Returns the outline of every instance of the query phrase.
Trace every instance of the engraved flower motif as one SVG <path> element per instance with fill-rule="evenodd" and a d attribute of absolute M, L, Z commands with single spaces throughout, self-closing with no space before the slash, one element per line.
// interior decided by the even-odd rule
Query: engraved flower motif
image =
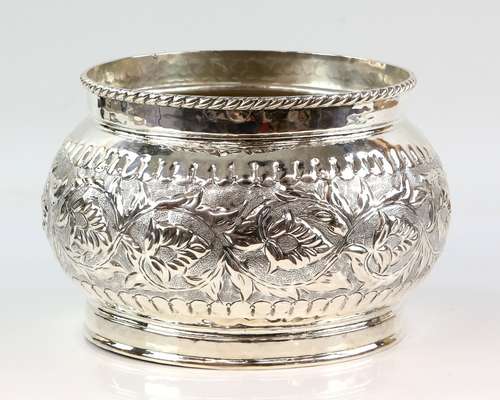
<path fill-rule="evenodd" d="M 437 217 L 438 232 L 440 240 L 440 243 L 443 243 L 445 238 L 449 223 L 451 210 L 451 206 L 449 197 L 447 191 L 442 188 L 439 194 Z"/>
<path fill-rule="evenodd" d="M 418 229 L 406 220 L 396 217 L 390 217 L 382 212 L 379 215 L 380 220 L 378 228 L 375 230 L 372 244 L 369 246 L 358 244 L 350 244 L 347 248 L 346 254 L 353 260 L 357 260 L 359 264 L 364 266 L 367 270 L 376 277 L 381 277 L 393 274 L 396 267 L 397 271 L 403 267 L 402 262 L 407 255 L 415 248 L 420 237 Z M 362 276 L 363 272 L 359 270 L 356 271 L 357 276 Z"/>
<path fill-rule="evenodd" d="M 67 186 L 67 179 L 59 179 L 51 174 L 46 181 L 44 189 L 41 200 L 42 202 L 42 226 L 46 233 L 49 234 L 49 228 L 50 222 L 49 220 L 50 210 L 54 208 Z"/>
<path fill-rule="evenodd" d="M 373 241 L 373 246 L 369 248 L 369 253 L 368 264 L 370 269 L 380 274 L 385 274 L 390 267 L 398 263 L 404 255 L 414 247 L 419 238 L 419 233 L 417 229 L 407 221 L 399 218 L 390 218 L 385 214 L 381 212 L 381 220 Z"/>
<path fill-rule="evenodd" d="M 69 245 L 73 254 L 83 259 L 87 259 L 98 254 L 110 245 L 111 236 L 108 230 L 106 220 L 102 208 L 90 199 L 80 197 L 75 200 L 63 206 L 58 222 L 58 226 L 63 227 L 69 226 Z"/>
<path fill-rule="evenodd" d="M 235 248 L 245 251 L 262 250 L 270 263 L 269 272 L 272 273 L 278 269 L 287 270 L 299 269 L 306 265 L 318 260 L 327 254 L 331 248 L 330 244 L 317 229 L 313 228 L 307 223 L 294 215 L 291 210 L 283 210 L 282 215 L 273 215 L 269 206 L 265 206 L 246 219 L 242 223 L 230 236 Z"/>
<path fill-rule="evenodd" d="M 145 279 L 151 284 L 157 287 L 166 288 L 174 273 L 184 275 L 188 269 L 198 262 L 202 258 L 210 252 L 208 243 L 203 239 L 189 230 L 180 226 L 172 225 L 162 225 L 151 219 L 145 239 L 144 244 L 144 250 L 139 262 L 140 269 Z M 128 278 L 130 285 L 142 281 L 136 273 Z"/>

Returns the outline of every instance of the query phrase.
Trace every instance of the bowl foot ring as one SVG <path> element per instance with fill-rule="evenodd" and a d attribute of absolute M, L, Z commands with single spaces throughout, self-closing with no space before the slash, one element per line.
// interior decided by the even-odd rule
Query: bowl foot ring
<path fill-rule="evenodd" d="M 270 328 L 270 333 L 249 333 L 252 329 L 235 333 L 230 330 L 206 331 L 190 330 L 184 327 L 127 315 L 115 310 L 89 306 L 87 314 L 86 335 L 88 340 L 103 349 L 123 355 L 151 362 L 198 368 L 251 368 L 272 367 L 276 368 L 295 367 L 342 361 L 372 353 L 395 343 L 399 336 L 398 322 L 391 310 L 368 314 L 365 319 L 345 323 L 341 325 L 322 324 L 309 327 L 289 327 L 284 330 L 275 332 Z"/>

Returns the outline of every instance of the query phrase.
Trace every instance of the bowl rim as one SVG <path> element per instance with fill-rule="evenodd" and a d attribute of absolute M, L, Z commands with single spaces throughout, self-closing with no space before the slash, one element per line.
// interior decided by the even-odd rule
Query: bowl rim
<path fill-rule="evenodd" d="M 412 89 L 416 84 L 416 79 L 412 72 L 394 65 L 369 59 L 331 54 L 302 52 L 263 50 L 202 50 L 189 52 L 166 52 L 141 55 L 116 59 L 106 63 L 99 64 L 86 70 L 80 77 L 82 85 L 94 95 L 101 98 L 136 104 L 143 104 L 167 107 L 208 110 L 244 110 L 307 109 L 343 106 L 349 106 L 357 104 L 396 98 Z M 203 57 L 232 55 L 237 54 L 248 56 L 304 57 L 330 62 L 343 63 L 355 68 L 372 69 L 383 76 L 382 83 L 363 88 L 344 88 L 340 90 L 331 90 L 326 93 L 322 92 L 291 95 L 231 95 L 185 94 L 173 91 L 159 91 L 153 87 L 134 88 L 121 84 L 115 84 L 96 77 L 98 72 L 102 76 L 114 78 L 114 74 L 121 64 L 128 65 L 137 65 L 138 69 L 169 57 Z M 386 79 L 393 83 L 385 84 Z"/>

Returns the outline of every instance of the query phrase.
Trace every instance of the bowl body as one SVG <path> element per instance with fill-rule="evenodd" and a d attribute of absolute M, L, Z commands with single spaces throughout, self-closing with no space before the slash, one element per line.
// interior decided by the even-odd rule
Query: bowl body
<path fill-rule="evenodd" d="M 366 61 L 338 58 L 353 65 L 341 74 L 365 76 L 374 86 L 367 89 L 326 87 L 322 93 L 294 82 L 241 82 L 244 77 L 256 74 L 254 65 L 247 74 L 213 83 L 219 72 L 204 76 L 195 60 L 171 59 L 162 55 L 110 63 L 107 73 L 91 71 L 82 79 L 91 91 L 91 114 L 65 141 L 55 158 L 43 197 L 44 226 L 59 261 L 66 271 L 88 294 L 87 335 L 92 342 L 109 350 L 150 361 L 204 367 L 260 366 L 290 366 L 338 360 L 358 356 L 393 343 L 400 332 L 393 312 L 403 295 L 426 274 L 441 252 L 448 225 L 450 207 L 445 176 L 432 146 L 401 116 L 399 90 L 378 88 L 379 82 L 364 70 L 352 70 Z M 188 65 L 195 71 L 181 76 L 190 84 L 148 70 L 144 60 L 171 68 Z M 156 76 L 156 82 L 139 82 L 126 71 Z M 244 53 L 236 64 L 256 62 L 255 53 Z M 205 65 L 214 62 L 211 53 L 194 53 Z M 391 73 L 387 66 L 375 65 L 381 75 Z M 114 74 L 128 81 L 111 82 L 108 78 Z M 315 63 L 304 70 L 322 70 L 312 54 Z M 226 53 L 215 53 L 225 61 Z"/>

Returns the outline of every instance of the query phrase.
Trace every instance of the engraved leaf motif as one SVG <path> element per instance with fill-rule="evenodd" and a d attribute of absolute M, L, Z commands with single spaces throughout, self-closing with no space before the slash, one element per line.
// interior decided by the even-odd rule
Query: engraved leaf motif
<path fill-rule="evenodd" d="M 193 212 L 198 215 L 210 226 L 214 229 L 221 231 L 227 231 L 233 228 L 236 222 L 235 219 L 240 213 L 240 209 L 228 210 L 223 207 L 217 207 L 213 208 L 204 206 L 198 206 Z"/>
<path fill-rule="evenodd" d="M 398 263 L 405 254 L 414 248 L 419 238 L 419 232 L 417 228 L 407 221 L 397 217 L 389 217 L 384 213 L 379 213 L 380 223 L 374 234 L 373 246 L 367 250 L 367 255 L 366 264 L 368 269 L 380 274 L 386 274 L 388 269 L 392 266 Z"/>
<path fill-rule="evenodd" d="M 253 292 L 253 282 L 251 278 L 244 274 L 240 272 L 233 270 L 234 269 L 229 269 L 230 280 L 239 291 L 243 300 L 245 301 L 249 299 Z"/>
<path fill-rule="evenodd" d="M 352 212 L 351 206 L 345 197 L 341 195 L 341 191 L 336 182 L 330 181 L 326 189 L 326 199 L 328 203 L 336 207 L 341 211 L 342 211 L 345 216 L 351 216 Z"/>
<path fill-rule="evenodd" d="M 62 196 L 68 185 L 68 178 L 59 179 L 54 177 L 53 179 L 51 191 L 52 195 L 51 197 L 51 201 L 54 202 L 58 200 Z"/>
<path fill-rule="evenodd" d="M 160 288 L 166 288 L 167 283 L 170 281 L 171 273 L 169 269 L 162 261 L 155 257 L 141 257 L 139 263 L 139 267 L 144 276 L 149 283 Z"/>
<path fill-rule="evenodd" d="M 279 191 L 274 194 L 277 198 L 283 202 L 287 203 L 298 200 L 302 199 L 306 199 L 316 201 L 321 201 L 320 197 L 315 193 L 311 192 L 306 192 L 306 191 L 294 188 L 288 188 L 284 191 Z"/>
<path fill-rule="evenodd" d="M 357 205 L 356 214 L 359 215 L 368 211 L 371 207 L 374 201 L 374 196 L 369 186 L 361 179 L 359 179 L 359 191 L 356 197 L 356 207 Z"/>
<path fill-rule="evenodd" d="M 130 235 L 124 234 L 121 240 L 121 244 L 124 249 L 124 253 L 128 261 L 133 265 L 138 261 L 143 254 L 141 247 L 140 247 Z"/>
<path fill-rule="evenodd" d="M 233 284 L 239 291 L 243 301 L 247 300 L 252 294 L 254 289 L 253 282 L 252 278 L 247 275 L 241 270 L 240 261 L 236 259 L 235 255 L 230 249 L 226 249 L 222 258 L 220 261 L 227 271 L 228 271 L 230 280 Z"/>
<path fill-rule="evenodd" d="M 419 238 L 419 233 L 418 229 L 407 221 L 403 219 L 399 218 L 393 218 L 391 225 L 390 236 L 397 237 L 400 241 L 397 246 L 392 249 L 393 258 L 393 262 L 397 261 L 401 256 L 411 250 Z"/>
<path fill-rule="evenodd" d="M 123 198 L 122 191 L 120 186 L 121 178 L 117 177 L 110 183 L 107 190 L 110 196 L 113 201 L 114 207 L 117 213 L 116 217 L 118 225 L 122 226 L 124 222 L 125 210 L 124 212 Z"/>
<path fill-rule="evenodd" d="M 43 213 L 42 226 L 46 233 L 49 234 L 49 215 L 52 208 L 58 201 L 61 197 L 66 189 L 68 185 L 68 178 L 60 179 L 51 174 L 48 178 L 45 184 L 44 191 L 42 197 L 42 211 Z M 64 224 L 65 225 L 67 221 L 65 221 Z"/>
<path fill-rule="evenodd" d="M 411 197 L 410 203 L 413 207 L 417 208 L 425 202 L 429 197 L 429 192 L 425 190 L 418 189 L 414 189 L 412 193 L 412 199 Z"/>
<path fill-rule="evenodd" d="M 198 276 L 196 280 L 205 284 L 199 287 L 199 290 L 207 295 L 211 299 L 215 301 L 219 301 L 219 294 L 222 288 L 223 284 L 223 277 L 222 277 L 224 269 L 217 266 L 215 273 L 212 270 L 208 270 L 204 273 Z"/>
<path fill-rule="evenodd" d="M 351 270 L 358 281 L 362 282 L 364 286 L 372 287 L 376 287 L 382 284 L 389 284 L 405 274 L 408 270 L 409 262 L 404 258 L 408 253 L 417 248 L 420 237 L 420 234 L 416 226 L 404 219 L 392 216 L 389 216 L 382 212 L 379 212 L 379 224 L 373 235 L 373 244 L 369 246 L 353 243 L 347 245 L 342 251 L 342 255 L 348 258 Z M 404 259 L 406 260 L 404 265 L 399 265 L 397 272 L 389 268 L 397 264 Z"/>
<path fill-rule="evenodd" d="M 144 275 L 138 272 L 135 271 L 128 274 L 125 279 L 125 287 L 128 288 L 141 288 L 146 286 L 149 282 L 145 279 Z"/>
<path fill-rule="evenodd" d="M 271 273 L 279 269 L 290 270 L 301 268 L 305 264 L 313 262 L 328 254 L 331 249 L 331 245 L 319 230 L 310 226 L 306 221 L 295 217 L 291 210 L 284 210 L 281 216 L 272 215 L 271 205 L 262 205 L 255 209 L 228 237 L 234 248 L 245 251 L 254 251 L 262 249 L 269 261 L 269 272 Z M 330 222 L 332 216 L 328 215 Z"/>
<path fill-rule="evenodd" d="M 438 215 L 437 221 L 438 223 L 438 233 L 440 238 L 445 238 L 448 227 L 451 211 L 451 205 L 448 193 L 446 190 L 442 189 L 439 195 L 439 205 L 437 213 Z"/>
<path fill-rule="evenodd" d="M 350 244 L 344 249 L 343 254 L 349 259 L 350 268 L 354 275 L 357 280 L 363 283 L 363 285 L 370 286 L 374 286 L 378 285 L 381 281 L 382 275 L 375 274 L 368 269 L 366 264 L 367 258 L 369 254 L 369 250 L 364 246 L 356 244 Z"/>
<path fill-rule="evenodd" d="M 299 300 L 299 293 L 297 287 L 291 285 L 287 286 L 284 285 L 280 286 L 275 286 L 263 284 L 263 283 L 258 281 L 254 281 L 254 286 L 258 292 L 264 295 L 281 298 L 290 298 L 295 300 Z"/>
<path fill-rule="evenodd" d="M 320 207 L 314 205 L 307 208 L 306 211 L 308 215 L 319 221 L 326 223 L 331 223 L 335 222 L 335 217 L 330 211 Z"/>
<path fill-rule="evenodd" d="M 135 192 L 131 201 L 128 207 L 127 214 L 128 218 L 133 218 L 133 216 L 137 214 L 143 210 L 148 207 L 150 202 L 148 192 L 146 185 L 142 182 L 138 182 L 137 187 L 139 188 Z"/>
<path fill-rule="evenodd" d="M 268 221 L 267 217 L 269 212 L 269 209 L 259 206 L 236 227 L 230 234 L 226 235 L 229 241 L 233 244 L 234 248 L 245 251 L 254 251 L 263 248 L 264 244 L 261 238 L 264 226 Z"/>
<path fill-rule="evenodd" d="M 437 228 L 438 238 L 444 238 L 446 234 L 449 222 L 449 219 L 451 211 L 451 206 L 448 193 L 446 188 L 440 188 L 435 199 L 429 202 L 428 219 L 428 223 L 426 226 L 426 232 L 432 232 Z"/>
<path fill-rule="evenodd" d="M 116 274 L 124 274 L 125 272 L 124 268 L 118 263 L 113 261 L 112 260 L 109 264 L 99 267 L 94 270 L 94 273 L 99 276 L 100 279 L 105 280 L 111 279 L 115 277 Z"/>
<path fill-rule="evenodd" d="M 394 187 L 389 193 L 387 193 L 383 200 L 385 204 L 388 204 L 397 202 L 401 202 L 412 205 L 414 207 L 419 206 L 426 198 L 426 190 L 422 189 L 417 189 L 413 188 L 407 176 L 403 175 L 400 182 L 398 186 Z"/>
<path fill-rule="evenodd" d="M 75 174 L 57 173 L 71 182 L 51 180 L 54 186 L 45 199 L 51 234 L 64 239 L 55 243 L 56 251 L 75 251 L 79 254 L 74 270 L 86 266 L 96 280 L 113 279 L 118 287 L 125 274 L 126 287 L 143 288 L 149 285 L 167 289 L 193 291 L 193 297 L 203 292 L 212 300 L 220 300 L 222 290 L 241 295 L 242 300 L 248 300 L 256 292 L 265 296 L 297 299 L 303 291 L 319 292 L 340 289 L 353 290 L 350 280 L 356 281 L 356 287 L 370 288 L 388 286 L 397 280 L 412 279 L 427 268 L 440 251 L 429 242 L 442 242 L 448 225 L 449 201 L 442 181 L 433 171 L 430 176 L 420 174 L 427 169 L 400 168 L 392 173 L 365 178 L 360 174 L 346 180 L 337 178 L 337 174 L 323 169 L 317 183 L 315 179 L 280 180 L 281 186 L 256 184 L 255 197 L 249 203 L 262 203 L 247 216 L 248 203 L 239 200 L 249 195 L 247 186 L 243 189 L 235 182 L 238 202 L 219 202 L 220 196 L 231 197 L 225 190 L 227 186 L 219 185 L 214 189 L 203 176 L 196 176 L 196 185 L 186 185 L 185 190 L 166 198 L 158 198 L 156 182 L 132 172 L 141 166 L 132 162 L 126 171 L 129 177 L 112 178 L 112 174 L 92 174 L 93 170 Z M 182 215 L 193 220 L 189 227 L 203 222 L 203 231 L 210 230 L 211 244 L 198 236 L 196 229 L 153 220 L 151 215 Z M 338 254 L 344 260 L 339 271 L 327 262 L 334 254 L 328 239 L 343 250 Z M 224 257 L 213 256 L 193 268 L 210 251 L 223 251 Z M 57 198 L 60 194 L 66 205 L 60 210 L 62 201 L 55 203 L 50 194 Z M 331 232 L 346 237 L 332 239 Z M 315 281 L 303 283 L 313 273 Z M 217 190 L 217 198 L 210 195 L 211 190 Z M 100 252 L 102 257 L 91 257 L 94 252 Z M 90 191 L 84 191 L 82 185 L 90 187 Z M 297 270 L 310 267 L 311 272 Z M 184 180 L 180 179 L 175 184 L 183 185 Z M 279 270 L 273 277 L 267 273 Z M 419 240 L 428 233 L 428 240 Z M 66 245 L 69 236 L 71 247 Z M 231 206 L 227 210 L 222 204 Z"/>
<path fill-rule="evenodd" d="M 68 223 L 70 227 L 70 246 L 76 254 L 84 257 L 99 253 L 109 246 L 111 240 L 111 236 L 107 229 L 107 223 L 101 208 L 91 200 L 79 198 L 75 201 L 65 207 L 60 217 L 60 224 Z"/>
<path fill-rule="evenodd" d="M 340 289 L 348 289 L 352 286 L 345 274 L 341 271 L 331 271 L 324 274 L 319 278 L 315 281 L 303 286 L 302 289 L 309 291 L 315 291 L 322 292 L 335 290 Z"/>
<path fill-rule="evenodd" d="M 337 235 L 345 235 L 348 229 L 346 223 L 342 220 L 340 215 L 325 207 L 319 204 L 315 204 L 308 206 L 305 210 L 307 217 L 323 223 L 327 225 L 329 230 L 333 233 Z"/>
<path fill-rule="evenodd" d="M 185 208 L 191 210 L 195 210 L 201 203 L 203 194 L 200 190 L 196 192 L 189 192 L 175 195 L 169 198 L 163 199 L 157 204 L 156 208 L 159 210 L 164 211 L 179 208 Z"/>
<path fill-rule="evenodd" d="M 278 269 L 291 270 L 299 268 L 305 263 L 313 262 L 317 260 L 328 253 L 331 248 L 331 244 L 323 237 L 321 233 L 301 219 L 295 218 L 291 211 L 285 211 L 280 219 L 265 226 L 264 234 L 265 244 L 265 253 L 271 263 L 270 270 L 271 273 Z"/>
<path fill-rule="evenodd" d="M 172 225 L 160 225 L 152 218 L 144 242 L 144 248 L 146 255 L 141 258 L 141 269 L 150 282 L 155 285 L 163 288 L 170 279 L 173 273 L 178 273 L 183 274 L 210 251 L 208 243 L 203 239 L 183 227 Z"/>

